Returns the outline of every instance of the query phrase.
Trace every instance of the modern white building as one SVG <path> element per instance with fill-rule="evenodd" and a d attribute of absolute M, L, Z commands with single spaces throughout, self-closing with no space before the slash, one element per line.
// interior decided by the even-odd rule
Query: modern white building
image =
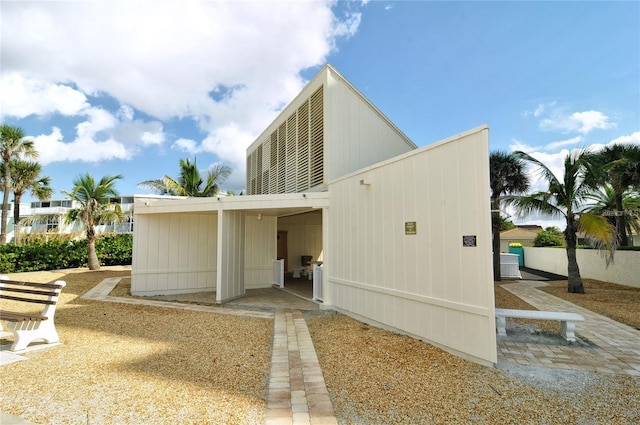
<path fill-rule="evenodd" d="M 321 308 L 334 309 L 373 324 L 414 336 L 483 365 L 496 363 L 496 347 L 491 249 L 488 127 L 481 126 L 419 149 L 389 120 L 329 64 L 320 71 L 247 150 L 247 196 L 233 197 L 174 199 L 135 199 L 132 292 L 137 295 L 149 295 L 215 291 L 215 302 L 222 303 L 243 296 L 247 289 L 270 287 L 281 282 L 282 269 L 292 271 L 313 262 L 322 262 L 322 273 L 315 273 L 313 280 L 315 298 L 322 301 Z"/>
<path fill-rule="evenodd" d="M 83 234 L 84 228 L 80 222 L 65 224 L 65 216 L 72 208 L 79 208 L 79 204 L 69 199 L 56 199 L 58 200 L 36 201 L 20 204 L 20 220 L 30 217 L 39 217 L 35 221 L 28 224 L 19 225 L 19 232 L 22 237 L 35 234 L 47 236 Z M 110 202 L 119 204 L 125 216 L 125 220 L 121 223 L 115 223 L 103 224 L 96 226 L 97 233 L 133 233 L 133 216 L 134 196 L 120 196 L 112 198 Z M 14 241 L 15 233 L 16 221 L 12 202 L 9 208 L 7 232 L 7 241 Z M 154 199 L 158 196 L 149 196 Z"/>

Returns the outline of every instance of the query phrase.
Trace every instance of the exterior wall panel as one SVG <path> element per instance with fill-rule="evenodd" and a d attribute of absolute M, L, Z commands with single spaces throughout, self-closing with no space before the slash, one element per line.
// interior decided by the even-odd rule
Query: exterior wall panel
<path fill-rule="evenodd" d="M 215 262 L 216 252 L 217 218 L 215 214 L 160 214 L 148 215 L 138 214 L 134 217 L 136 223 L 133 252 L 132 291 L 133 295 L 157 295 L 193 292 L 211 291 L 215 290 L 216 276 Z"/>
<path fill-rule="evenodd" d="M 220 269 L 217 274 L 216 293 L 216 302 L 221 303 L 244 295 L 244 259 L 245 237 L 245 213 L 240 211 L 220 211 L 218 215 L 218 226 L 219 230 L 217 242 L 220 248 L 217 258 Z"/>
<path fill-rule="evenodd" d="M 245 289 L 263 288 L 272 286 L 273 274 L 273 262 L 276 258 L 277 217 L 263 216 L 258 220 L 258 215 L 246 215 L 246 222 L 245 249 L 245 267 L 244 271 L 245 277 Z"/>
<path fill-rule="evenodd" d="M 370 165 L 409 151 L 415 148 L 414 144 L 361 94 L 333 69 L 329 69 L 327 80 L 327 92 L 325 96 L 326 148 L 326 181 L 330 181 Z"/>
<path fill-rule="evenodd" d="M 337 308 L 362 319 L 387 326 L 429 341 L 461 356 L 485 364 L 496 363 L 493 285 L 491 270 L 491 247 L 488 175 L 488 129 L 481 127 L 431 146 L 406 154 L 338 180 L 330 185 L 330 227 L 326 279 L 329 302 Z M 476 247 L 463 246 L 463 235 L 476 237 Z M 405 224 L 409 222 L 416 222 L 416 234 L 406 234 Z"/>

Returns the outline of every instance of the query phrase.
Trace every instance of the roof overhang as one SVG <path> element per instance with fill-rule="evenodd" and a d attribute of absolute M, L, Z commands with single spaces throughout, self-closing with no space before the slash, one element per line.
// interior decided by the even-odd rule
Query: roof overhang
<path fill-rule="evenodd" d="M 329 206 L 329 192 L 315 192 L 311 193 L 303 193 L 268 195 L 226 196 L 199 198 L 175 197 L 165 199 L 134 198 L 134 214 L 166 214 L 189 213 L 218 213 L 222 211 L 241 211 L 254 214 L 262 214 L 266 216 L 284 216 L 303 213 L 324 208 Z"/>

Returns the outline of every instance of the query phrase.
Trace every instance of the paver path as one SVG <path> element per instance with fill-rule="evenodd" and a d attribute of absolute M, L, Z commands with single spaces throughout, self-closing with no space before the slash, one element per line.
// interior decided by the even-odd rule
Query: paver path
<path fill-rule="evenodd" d="M 535 288 L 548 285 L 538 281 L 522 281 L 517 283 L 501 285 L 504 289 L 517 296 L 539 310 L 571 312 L 579 314 L 584 317 L 585 321 L 576 323 L 576 334 L 594 344 L 596 347 L 585 347 L 573 345 L 560 345 L 538 344 L 498 341 L 498 361 L 506 361 L 526 365 L 542 366 L 566 369 L 593 371 L 607 373 L 640 376 L 640 331 Z"/>
<path fill-rule="evenodd" d="M 273 347 L 266 414 L 266 425 L 316 425 L 334 425 L 338 424 L 308 328 L 300 310 L 278 309 L 275 316 Z"/>

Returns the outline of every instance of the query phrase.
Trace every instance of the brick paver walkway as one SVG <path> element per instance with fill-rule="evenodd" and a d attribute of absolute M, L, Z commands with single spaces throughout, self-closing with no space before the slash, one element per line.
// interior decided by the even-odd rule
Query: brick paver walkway
<path fill-rule="evenodd" d="M 572 303 L 536 289 L 547 284 L 539 281 L 522 281 L 517 283 L 501 285 L 504 289 L 517 296 L 539 310 L 571 312 L 579 314 L 585 318 L 585 322 L 576 322 L 576 336 L 584 338 L 596 346 L 590 347 L 571 345 L 561 345 L 539 344 L 498 341 L 498 362 L 506 361 L 518 364 L 577 370 L 595 371 L 604 373 L 640 376 L 640 331 L 578 306 Z"/>
<path fill-rule="evenodd" d="M 274 338 L 266 414 L 266 425 L 316 425 L 337 425 L 337 421 L 329 395 L 310 335 L 305 321 L 300 310 L 280 309 L 275 314 Z"/>

